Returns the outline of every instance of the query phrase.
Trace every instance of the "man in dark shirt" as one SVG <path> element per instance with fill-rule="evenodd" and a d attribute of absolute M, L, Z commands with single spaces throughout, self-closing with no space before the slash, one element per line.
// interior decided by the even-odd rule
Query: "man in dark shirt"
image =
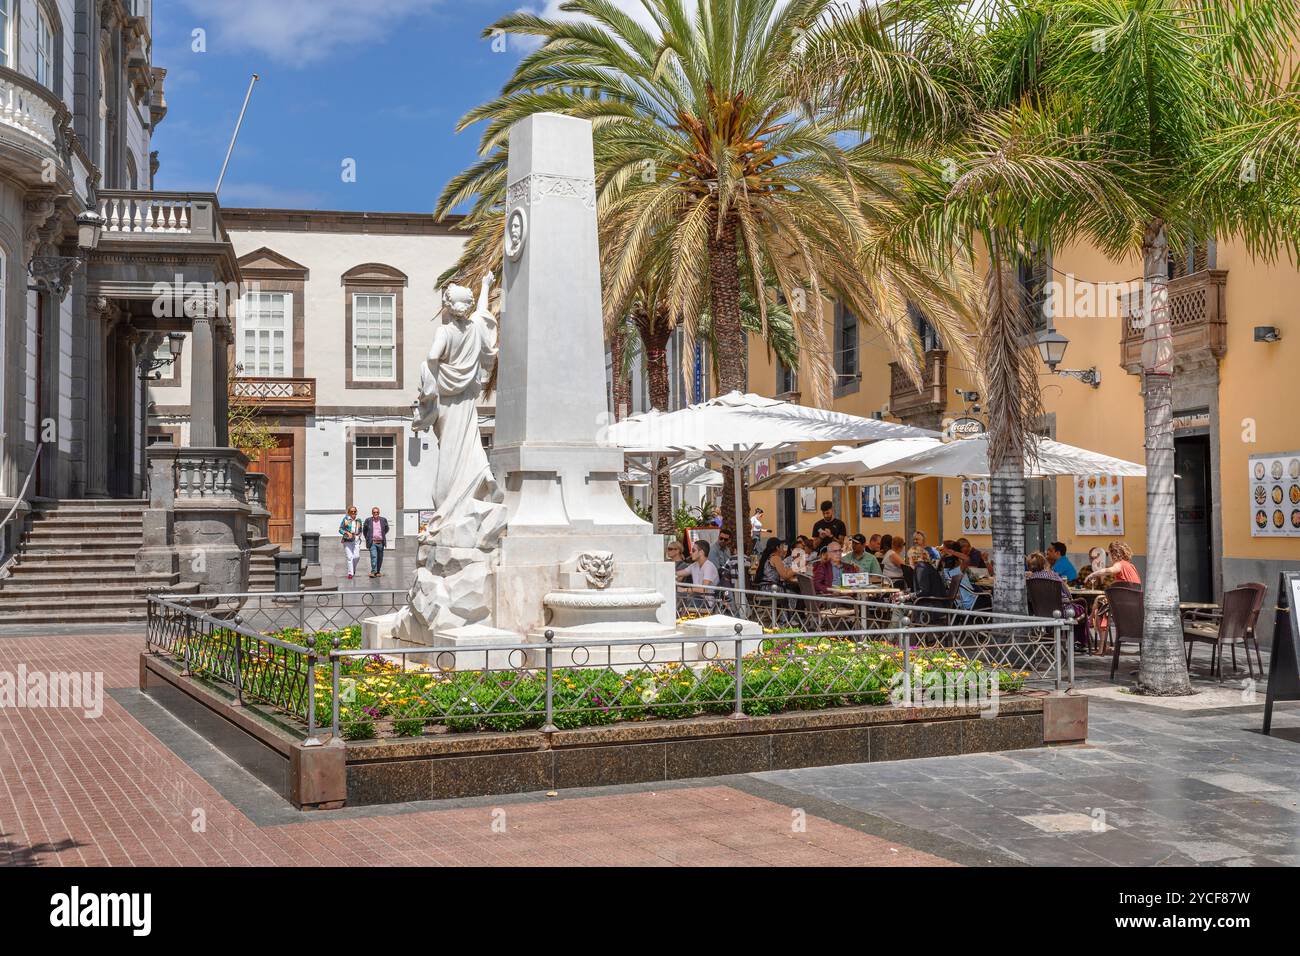
<path fill-rule="evenodd" d="M 821 503 L 822 518 L 814 524 L 812 531 L 813 539 L 820 539 L 823 528 L 829 530 L 830 536 L 838 540 L 842 539 L 846 535 L 847 531 L 845 523 L 833 515 L 833 504 L 829 499 Z"/>

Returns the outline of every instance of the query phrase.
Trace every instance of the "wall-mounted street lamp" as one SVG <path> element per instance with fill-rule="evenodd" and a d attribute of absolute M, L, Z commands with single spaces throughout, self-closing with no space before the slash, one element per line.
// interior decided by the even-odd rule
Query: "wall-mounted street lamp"
<path fill-rule="evenodd" d="M 96 249 L 102 236 L 105 218 L 90 208 L 77 217 L 78 235 L 78 247 L 83 250 L 90 251 Z"/>
<path fill-rule="evenodd" d="M 159 370 L 176 362 L 179 358 L 183 349 L 184 335 L 177 332 L 170 332 L 166 336 L 170 357 L 160 358 L 153 356 L 143 359 L 140 364 L 140 379 L 144 381 L 160 379 L 162 374 Z"/>
<path fill-rule="evenodd" d="M 1069 343 L 1069 339 L 1053 329 L 1049 329 L 1036 335 L 1036 343 L 1040 356 L 1052 374 L 1074 378 L 1096 389 L 1100 384 L 1100 373 L 1095 366 L 1088 369 L 1059 369 Z"/>
<path fill-rule="evenodd" d="M 65 297 L 74 274 L 82 264 L 86 254 L 96 248 L 102 235 L 104 220 L 98 213 L 89 208 L 77 217 L 79 255 L 73 256 L 33 256 L 28 265 L 28 272 L 33 281 L 32 289 L 52 295 L 60 301 Z"/>

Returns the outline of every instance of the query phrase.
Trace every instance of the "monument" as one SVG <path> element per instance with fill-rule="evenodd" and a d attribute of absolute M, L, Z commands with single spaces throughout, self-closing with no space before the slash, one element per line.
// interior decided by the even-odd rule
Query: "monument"
<path fill-rule="evenodd" d="M 597 440 L 608 418 L 592 137 L 588 120 L 541 112 L 520 121 L 510 131 L 504 244 L 503 307 L 498 351 L 496 324 L 487 308 L 492 275 L 484 277 L 475 310 L 470 289 L 452 285 L 445 291 L 442 319 L 423 369 L 414 428 L 433 427 L 439 443 L 433 519 L 419 537 L 419 566 L 407 609 L 365 622 L 368 647 L 418 644 L 439 647 L 541 641 L 549 629 L 558 645 L 676 634 L 673 565 L 663 560 L 663 539 L 628 507 L 617 480 L 623 465 L 623 450 Z M 478 436 L 473 403 L 497 362 L 495 444 L 489 465 Z M 712 628 L 687 627 L 684 641 L 735 633 L 729 618 Z"/>

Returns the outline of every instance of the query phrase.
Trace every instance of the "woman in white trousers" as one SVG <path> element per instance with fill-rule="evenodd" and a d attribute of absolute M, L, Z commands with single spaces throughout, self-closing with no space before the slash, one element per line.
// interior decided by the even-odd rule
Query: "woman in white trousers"
<path fill-rule="evenodd" d="M 361 531 L 361 523 L 357 516 L 357 508 L 349 505 L 346 515 L 342 520 L 339 527 L 339 533 L 343 543 L 347 578 L 353 579 L 359 556 L 359 550 Z"/>

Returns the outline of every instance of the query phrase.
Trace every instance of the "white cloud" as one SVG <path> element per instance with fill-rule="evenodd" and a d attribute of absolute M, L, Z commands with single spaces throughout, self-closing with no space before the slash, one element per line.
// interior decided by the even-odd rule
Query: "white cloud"
<path fill-rule="evenodd" d="M 364 43 L 387 38 L 404 20 L 430 11 L 441 5 L 442 0 L 388 0 L 362 5 L 353 0 L 184 0 L 185 7 L 196 19 L 193 25 L 209 30 L 208 50 L 217 53 L 224 47 L 260 52 L 281 63 L 294 66 L 318 62 L 345 46 L 355 51 Z"/>

